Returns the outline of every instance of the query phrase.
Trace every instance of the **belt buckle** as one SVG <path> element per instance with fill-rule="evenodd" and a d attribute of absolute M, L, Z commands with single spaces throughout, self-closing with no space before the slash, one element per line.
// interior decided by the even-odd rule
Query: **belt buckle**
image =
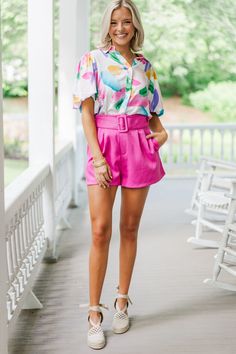
<path fill-rule="evenodd" d="M 118 118 L 118 128 L 119 132 L 126 132 L 128 131 L 128 127 L 127 116 L 125 115 L 119 115 Z M 121 126 L 124 125 L 124 128 Z M 122 118 L 122 122 L 121 120 Z"/>

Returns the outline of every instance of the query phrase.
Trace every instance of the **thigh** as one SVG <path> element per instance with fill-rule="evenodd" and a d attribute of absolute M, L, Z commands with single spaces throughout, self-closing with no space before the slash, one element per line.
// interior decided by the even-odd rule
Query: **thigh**
<path fill-rule="evenodd" d="M 99 185 L 88 185 L 87 188 L 88 192 L 89 206 L 90 216 L 92 223 L 97 222 L 102 224 L 111 225 L 112 219 L 112 210 L 118 186 L 109 186 L 111 187 L 105 189 L 100 187 Z"/>
<path fill-rule="evenodd" d="M 138 227 L 143 210 L 150 186 L 146 186 L 148 187 L 138 188 L 130 188 L 122 187 L 121 190 L 121 201 L 120 222 L 120 226 L 125 225 L 129 227 L 133 227 L 137 226 Z"/>

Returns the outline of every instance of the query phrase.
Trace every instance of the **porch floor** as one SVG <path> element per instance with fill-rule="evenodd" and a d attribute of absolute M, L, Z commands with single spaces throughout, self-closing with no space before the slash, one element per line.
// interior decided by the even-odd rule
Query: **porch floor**
<path fill-rule="evenodd" d="M 113 212 L 113 234 L 110 248 L 109 261 L 101 301 L 109 305 L 110 311 L 103 310 L 104 317 L 103 326 L 107 339 L 107 345 L 101 352 L 112 354 L 142 354 L 146 352 L 150 354 L 197 354 L 234 354 L 236 349 L 236 294 L 225 290 L 213 288 L 203 283 L 203 279 L 211 277 L 216 249 L 194 249 L 185 239 L 193 235 L 194 229 L 190 222 L 192 218 L 184 213 L 184 209 L 189 206 L 194 183 L 194 179 L 178 179 L 166 178 L 162 181 L 151 186 L 140 226 L 138 251 L 129 295 L 134 304 L 129 306 L 129 312 L 131 319 L 131 329 L 123 335 L 113 334 L 110 328 L 114 311 L 113 303 L 118 279 L 119 213 L 120 189 L 118 190 Z M 90 223 L 85 191 L 81 196 L 85 201 L 82 207 L 70 210 L 68 218 L 73 229 L 64 231 L 61 236 L 58 262 L 53 264 L 42 263 L 33 290 L 44 306 L 42 310 L 22 310 L 9 340 L 9 354 L 83 354 L 95 352 L 86 345 L 87 326 L 87 309 L 79 308 L 79 304 L 88 302 L 88 257 L 90 241 Z"/>

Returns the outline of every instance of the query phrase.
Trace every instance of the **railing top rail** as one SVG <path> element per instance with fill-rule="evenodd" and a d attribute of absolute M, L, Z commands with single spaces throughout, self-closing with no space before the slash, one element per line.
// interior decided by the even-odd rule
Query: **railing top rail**
<path fill-rule="evenodd" d="M 201 161 L 205 160 L 208 166 L 213 166 L 221 168 L 227 168 L 232 169 L 236 171 L 236 163 L 232 161 L 228 161 L 220 159 L 217 159 L 205 156 L 201 156 Z"/>
<path fill-rule="evenodd" d="M 187 124 L 183 123 L 175 124 L 166 123 L 165 126 L 166 128 L 171 129 L 208 129 L 221 128 L 232 129 L 236 129 L 236 123 L 219 123 L 201 124 Z"/>
<path fill-rule="evenodd" d="M 49 164 L 43 164 L 39 165 L 36 165 L 27 169 L 20 174 L 10 185 L 6 187 L 5 192 L 5 210 L 6 222 L 8 221 L 10 216 L 19 208 L 19 203 L 21 203 L 23 199 L 26 199 L 38 185 L 42 181 L 46 178 L 49 173 L 50 169 Z"/>
<path fill-rule="evenodd" d="M 57 148 L 55 156 L 55 164 L 56 164 L 61 160 L 64 155 L 68 153 L 72 148 L 73 150 L 73 143 L 72 141 L 68 141 L 63 143 Z"/>

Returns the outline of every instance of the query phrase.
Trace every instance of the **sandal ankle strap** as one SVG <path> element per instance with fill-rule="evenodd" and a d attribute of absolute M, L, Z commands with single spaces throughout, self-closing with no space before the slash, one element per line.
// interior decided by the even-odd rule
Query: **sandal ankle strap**
<path fill-rule="evenodd" d="M 101 310 L 101 307 L 106 309 L 109 310 L 108 306 L 104 304 L 99 303 L 98 305 L 89 306 L 91 305 L 88 303 L 84 304 L 80 304 L 79 307 L 83 308 L 84 307 L 88 307 L 88 311 L 95 311 L 100 313 L 101 317 L 101 318 L 100 323 L 95 325 L 95 324 L 92 320 L 91 318 L 90 320 L 90 313 L 88 316 L 88 320 L 92 325 L 93 327 L 100 326 L 100 325 L 103 321 L 103 314 Z"/>
<path fill-rule="evenodd" d="M 88 303 L 84 304 L 80 304 L 79 307 L 84 308 L 84 307 L 88 307 L 89 308 L 88 311 L 92 311 L 101 312 L 101 307 L 105 309 L 109 310 L 109 309 L 108 305 L 100 303 L 97 305 L 90 306 L 90 304 Z"/>
<path fill-rule="evenodd" d="M 133 304 L 128 294 L 122 294 L 118 293 L 117 296 L 117 298 L 124 298 L 129 300 L 127 301 L 131 303 L 129 304 Z"/>
<path fill-rule="evenodd" d="M 123 294 L 119 293 L 119 284 L 117 287 L 117 294 L 116 298 L 124 298 L 129 300 L 127 301 L 131 303 L 129 304 L 133 304 L 128 294 Z"/>
<path fill-rule="evenodd" d="M 104 304 L 99 303 L 101 304 L 97 305 L 89 306 L 89 311 L 96 311 L 101 312 L 101 307 L 105 309 L 109 310 L 108 305 Z"/>

